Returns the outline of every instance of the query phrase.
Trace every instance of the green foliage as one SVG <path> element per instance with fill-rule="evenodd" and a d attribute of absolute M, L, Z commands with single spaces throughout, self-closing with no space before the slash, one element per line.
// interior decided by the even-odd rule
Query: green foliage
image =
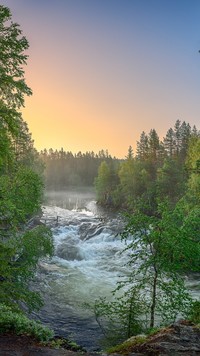
<path fill-rule="evenodd" d="M 200 199 L 200 137 L 196 136 L 193 136 L 189 143 L 188 155 L 187 156 L 186 165 L 190 175 L 188 182 L 188 198 L 190 202 L 191 205 L 199 205 Z"/>
<path fill-rule="evenodd" d="M 83 349 L 74 341 L 68 341 L 69 348 L 74 351 L 80 351 Z"/>
<path fill-rule="evenodd" d="M 200 324 L 200 301 L 196 300 L 191 304 L 191 307 L 189 313 L 189 319 L 196 324 Z"/>
<path fill-rule="evenodd" d="M 40 341 L 47 341 L 52 338 L 54 334 L 51 330 L 46 327 L 42 326 L 40 323 L 33 320 L 28 319 L 24 314 L 19 312 L 15 312 L 9 307 L 3 304 L 0 304 L 0 333 L 12 332 L 18 335 L 20 335 L 24 334 L 29 335 L 39 340 Z"/>
<path fill-rule="evenodd" d="M 39 211 L 41 202 L 42 194 L 42 189 L 43 185 L 41 177 L 31 169 L 27 167 L 19 167 L 17 171 L 12 173 L 14 174 L 10 176 L 6 175 L 0 176 L 0 213 L 1 211 L 0 219 L 2 228 L 10 228 L 14 227 L 19 228 L 19 224 L 27 220 L 31 216 Z M 1 235 L 1 228 L 0 233 Z"/>
<path fill-rule="evenodd" d="M 131 287 L 123 296 L 117 297 L 112 301 L 107 301 L 106 298 L 101 298 L 95 301 L 94 308 L 95 319 L 100 327 L 104 335 L 103 341 L 104 345 L 113 345 L 123 341 L 130 337 L 130 336 L 139 334 L 143 329 L 141 319 L 141 315 L 145 313 L 145 305 L 137 288 Z"/>
<path fill-rule="evenodd" d="M 28 48 L 28 42 L 24 36 L 18 24 L 12 22 L 10 9 L 0 4 L 0 55 L 1 59 L 0 74 L 0 302 L 12 307 L 13 310 L 19 310 L 22 306 L 27 305 L 29 309 L 37 308 L 41 306 L 42 302 L 39 294 L 29 290 L 29 281 L 34 275 L 40 258 L 51 255 L 53 250 L 52 237 L 50 231 L 45 227 L 41 226 L 30 231 L 27 228 L 27 220 L 39 211 L 42 195 L 42 181 L 38 172 L 41 172 L 41 164 L 38 159 L 27 125 L 23 120 L 19 110 L 24 104 L 24 95 L 31 95 L 31 90 L 27 85 L 24 78 L 24 69 L 27 59 L 25 52 Z"/>
<path fill-rule="evenodd" d="M 107 151 L 102 150 L 96 154 L 93 151 L 84 153 L 80 152 L 76 154 L 71 154 L 73 152 L 65 151 L 61 148 L 58 152 L 58 150 L 49 149 L 48 151 L 45 149 L 39 153 L 39 157 L 45 165 L 44 178 L 45 176 L 45 185 L 47 189 L 59 190 L 73 187 L 78 186 L 93 186 L 95 177 L 97 177 L 100 164 L 104 161 L 109 165 L 118 165 L 120 161 L 110 156 Z"/>
<path fill-rule="evenodd" d="M 188 123 L 177 120 L 173 128 L 169 130 L 161 142 L 155 129 L 150 130 L 149 135 L 143 131 L 137 144 L 137 153 L 134 158 L 131 146 L 129 147 L 126 159 L 121 162 L 120 166 L 114 167 L 112 174 L 115 178 L 111 190 L 111 177 L 107 171 L 107 178 L 104 168 L 104 174 L 100 168 L 96 182 L 97 197 L 100 203 L 105 203 L 105 192 L 109 192 L 109 196 L 113 207 L 122 208 L 132 212 L 139 209 L 149 215 L 155 215 L 157 210 L 157 203 L 167 197 L 174 207 L 179 200 L 186 192 L 188 183 L 190 195 L 191 204 L 197 204 L 199 200 L 199 153 L 199 133 L 195 127 L 192 130 Z"/>
<path fill-rule="evenodd" d="M 24 95 L 31 95 L 31 89 L 26 84 L 24 77 L 24 67 L 26 64 L 27 56 L 24 52 L 28 49 L 28 42 L 24 36 L 23 36 L 18 24 L 12 22 L 10 9 L 0 4 L 0 55 L 1 59 L 0 76 L 0 139 L 0 173 L 8 173 L 16 164 L 16 158 L 19 158 L 20 151 L 25 150 L 31 145 L 30 135 L 24 131 L 25 124 L 22 119 L 21 114 L 18 110 L 24 105 Z M 24 137 L 22 139 L 22 133 Z"/>
<path fill-rule="evenodd" d="M 41 257 L 50 256 L 53 251 L 53 244 L 50 230 L 43 226 L 39 226 L 15 238 L 13 237 L 9 239 L 7 243 L 3 242 L 0 242 L 1 249 L 0 256 L 1 263 L 0 266 L 1 285 L 0 292 L 0 302 L 10 306 L 17 311 L 22 306 L 21 301 L 28 306 L 29 310 L 41 308 L 42 302 L 39 293 L 35 292 L 29 290 L 29 285 L 30 279 L 34 277 L 38 262 Z"/>
<path fill-rule="evenodd" d="M 139 194 L 142 194 L 145 188 L 145 180 L 143 172 L 141 170 L 141 164 L 137 160 L 131 159 L 127 159 L 127 160 L 121 163 L 118 175 L 120 180 L 121 188 L 124 197 L 124 201 L 128 202 L 128 204 L 131 200 L 132 202 L 136 199 Z"/>
<path fill-rule="evenodd" d="M 9 9 L 1 4 L 0 9 L 0 30 L 1 34 L 0 38 L 1 58 L 1 68 L 0 72 L 1 90 L 0 88 L 1 97 L 7 108 L 20 108 L 24 103 L 24 94 L 29 95 L 31 94 L 31 91 L 26 84 L 24 80 L 24 71 L 23 67 L 26 63 L 27 59 L 27 55 L 24 54 L 24 51 L 29 48 L 28 42 L 24 36 L 22 36 L 22 32 L 18 24 L 12 22 L 11 17 L 11 13 Z"/>
<path fill-rule="evenodd" d="M 191 296 L 185 286 L 184 279 L 184 274 L 189 271 L 199 271 L 200 261 L 200 247 L 199 234 L 200 216 L 199 209 L 195 208 L 187 213 L 181 201 L 174 210 L 166 203 L 158 204 L 157 214 L 153 216 L 140 212 L 125 215 L 127 223 L 121 235 L 126 244 L 124 251 L 127 255 L 127 264 L 130 272 L 118 282 L 118 286 L 114 292 L 114 297 L 113 301 L 109 302 L 104 298 L 95 301 L 94 311 L 96 319 L 104 334 L 107 344 L 113 344 L 121 342 L 133 335 L 143 332 L 147 333 L 159 325 L 166 325 L 181 317 L 186 318 L 190 315 L 191 319 L 199 323 L 199 302 L 193 302 Z"/>
<path fill-rule="evenodd" d="M 18 211 L 25 212 L 24 219 L 38 212 L 41 203 L 42 195 L 42 191 L 43 185 L 41 177 L 36 173 L 32 170 L 26 167 L 25 167 L 18 170 L 15 176 L 13 181 L 11 193 L 14 198 L 14 203 Z M 21 217 L 23 218 L 23 214 Z"/>
<path fill-rule="evenodd" d="M 103 202 L 106 201 L 108 192 L 110 191 L 111 185 L 111 173 L 110 168 L 106 162 L 104 161 L 103 161 L 100 166 L 98 170 L 98 176 L 95 181 L 95 184 L 97 192 L 97 197 L 99 201 L 101 196 L 102 197 L 103 197 L 101 201 Z"/>
<path fill-rule="evenodd" d="M 174 160 L 170 158 L 166 158 L 163 163 L 163 166 L 157 170 L 157 196 L 161 199 L 168 197 L 169 200 L 175 204 L 185 190 L 186 185 L 185 172 L 184 167 L 181 165 L 175 164 Z"/>
<path fill-rule="evenodd" d="M 199 323 L 199 301 L 193 301 L 185 286 L 184 277 L 187 272 L 199 272 L 200 260 L 200 221 L 199 198 L 200 194 L 199 175 L 199 133 L 194 127 L 192 131 L 190 125 L 177 120 L 174 129 L 169 130 L 163 143 L 159 141 L 155 130 L 151 130 L 148 137 L 143 131 L 137 150 L 137 156 L 128 155 L 126 161 L 122 162 L 118 174 L 120 182 L 112 193 L 112 198 L 118 193 L 121 206 L 134 213 L 125 215 L 126 219 L 126 225 L 121 238 L 127 243 L 125 250 L 129 257 L 127 264 L 131 272 L 121 280 L 115 293 L 119 291 L 123 294 L 120 300 L 115 294 L 115 300 L 109 303 L 101 299 L 96 305 L 97 320 L 101 327 L 108 327 L 104 331 L 107 336 L 117 330 L 124 336 L 128 326 L 128 314 L 124 313 L 125 318 L 118 326 L 116 320 L 120 320 L 122 307 L 120 303 L 129 306 L 129 301 L 125 296 L 128 291 L 137 290 L 137 300 L 142 301 L 142 309 L 138 315 L 133 315 L 133 322 L 146 332 L 153 330 L 156 324 L 165 325 L 176 320 L 177 317 L 190 317 L 194 322 Z M 124 335 L 119 328 L 123 325 Z M 104 183 L 104 191 L 108 187 Z M 113 199 L 114 204 L 118 199 Z M 136 306 L 137 311 L 141 308 Z M 117 348 L 116 352 L 121 352 Z"/>
<path fill-rule="evenodd" d="M 127 215 L 128 222 L 122 235 L 127 244 L 126 251 L 130 252 L 128 264 L 132 270 L 128 278 L 120 283 L 120 288 L 128 284 L 134 284 L 138 286 L 143 294 L 145 292 L 146 303 L 150 320 L 150 327 L 154 327 L 155 318 L 162 319 L 164 323 L 175 320 L 178 315 L 186 316 L 191 302 L 191 298 L 184 285 L 184 280 L 181 276 L 181 273 L 191 270 L 196 271 L 199 267 L 200 248 L 199 239 L 195 239 L 194 225 L 198 226 L 200 221 L 197 213 L 191 214 L 185 216 L 180 206 L 176 209 L 172 210 L 165 204 L 160 204 L 158 208 L 158 217 L 154 216 L 149 216 L 141 213 L 137 213 L 133 215 Z"/>
<path fill-rule="evenodd" d="M 110 206 L 114 203 L 113 202 L 112 194 L 116 188 L 116 186 L 118 182 L 117 177 L 114 170 L 112 165 L 110 165 L 105 161 L 103 161 L 100 165 L 98 171 L 98 175 L 95 179 L 95 187 L 96 189 L 98 202 L 99 202 L 104 205 Z"/>
<path fill-rule="evenodd" d="M 108 349 L 107 352 L 109 354 L 113 354 L 117 353 L 125 355 L 131 352 L 131 348 L 134 346 L 139 345 L 145 342 L 146 340 L 146 336 L 142 335 L 139 335 L 132 338 L 129 340 L 127 340 L 121 344 L 115 346 Z"/>
<path fill-rule="evenodd" d="M 42 343 L 54 349 L 58 349 L 62 348 L 72 351 L 83 353 L 87 352 L 86 351 L 84 348 L 78 345 L 77 344 L 77 343 L 71 340 L 64 338 L 58 337 L 56 336 L 51 340 L 44 343 Z"/>

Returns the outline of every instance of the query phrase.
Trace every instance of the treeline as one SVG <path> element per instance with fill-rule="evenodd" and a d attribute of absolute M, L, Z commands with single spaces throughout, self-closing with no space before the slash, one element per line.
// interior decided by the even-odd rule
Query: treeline
<path fill-rule="evenodd" d="M 154 128 L 147 134 L 143 131 L 137 144 L 135 157 L 130 145 L 126 159 L 117 165 L 109 164 L 109 162 L 103 161 L 100 166 L 98 172 L 98 176 L 95 180 L 95 184 L 99 203 L 116 208 L 124 208 L 133 211 L 141 204 L 143 210 L 149 214 L 153 214 L 156 209 L 158 201 L 161 201 L 166 198 L 174 205 L 186 191 L 188 185 L 194 185 L 194 181 L 198 178 L 194 176 L 199 168 L 195 166 L 199 164 L 200 153 L 199 148 L 200 133 L 195 126 L 191 128 L 190 124 L 183 121 L 177 120 L 173 128 L 169 129 L 161 142 L 160 138 Z"/>
<path fill-rule="evenodd" d="M 102 150 L 95 154 L 93 151 L 84 153 L 80 152 L 74 154 L 69 151 L 64 151 L 61 147 L 61 151 L 50 149 L 48 151 L 45 149 L 41 151 L 39 156 L 45 167 L 45 185 L 47 189 L 52 189 L 56 190 L 61 189 L 65 189 L 72 186 L 93 186 L 95 177 L 97 177 L 99 167 L 102 162 L 106 162 L 110 167 L 113 166 L 113 167 L 118 165 L 119 160 L 111 157 L 107 150 L 106 151 Z"/>

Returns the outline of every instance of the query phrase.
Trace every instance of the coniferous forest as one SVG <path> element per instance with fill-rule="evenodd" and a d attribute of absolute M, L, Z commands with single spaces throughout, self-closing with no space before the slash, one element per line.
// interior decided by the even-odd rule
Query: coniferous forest
<path fill-rule="evenodd" d="M 40 214 L 44 188 L 51 190 L 65 190 L 73 186 L 95 186 L 97 197 L 97 203 L 105 207 L 107 212 L 112 211 L 120 212 L 125 225 L 120 237 L 126 244 L 125 250 L 130 252 L 127 264 L 131 271 L 126 279 L 120 280 L 114 295 L 119 291 L 126 290 L 113 302 L 107 302 L 104 298 L 96 301 L 94 307 L 96 319 L 100 326 L 102 317 L 108 320 L 107 326 L 111 322 L 120 320 L 120 327 L 110 328 L 106 332 L 111 334 L 115 333 L 118 341 L 143 332 L 148 332 L 155 327 L 157 317 L 165 325 L 175 319 L 179 315 L 200 323 L 200 301 L 193 300 L 185 285 L 185 276 L 189 273 L 199 273 L 200 269 L 200 131 L 184 121 L 177 120 L 172 129 L 170 127 L 162 141 L 153 127 L 148 134 L 142 131 L 135 153 L 130 145 L 125 159 L 114 158 L 106 151 L 102 150 L 98 153 L 90 152 L 73 154 L 69 151 L 46 149 L 38 153 L 34 146 L 28 127 L 20 111 L 24 104 L 25 97 L 33 93 L 27 85 L 24 76 L 24 68 L 27 62 L 26 51 L 29 45 L 19 26 L 11 21 L 11 11 L 0 4 L 0 332 L 16 331 L 18 333 L 28 333 L 44 340 L 49 339 L 53 332 L 26 318 L 29 312 L 42 306 L 42 299 L 39 293 L 30 288 L 30 281 L 34 278 L 40 259 L 53 255 L 53 242 L 51 230 L 43 224 L 30 228 L 29 222 L 36 214 Z"/>
<path fill-rule="evenodd" d="M 123 208 L 133 211 L 138 205 L 143 206 L 143 210 L 149 214 L 153 214 L 157 206 L 157 202 L 167 198 L 173 206 L 186 194 L 194 194 L 194 198 L 198 203 L 198 198 L 199 164 L 198 157 L 200 157 L 199 145 L 200 139 L 200 134 L 196 127 L 191 128 L 190 124 L 183 121 L 177 120 L 173 128 L 169 129 L 161 142 L 160 138 L 154 128 L 147 134 L 143 131 L 141 134 L 140 139 L 137 143 L 136 154 L 134 155 L 131 145 L 129 148 L 126 159 L 122 162 L 118 163 L 117 167 L 104 161 L 101 164 L 98 171 L 98 176 L 95 181 L 98 199 L 101 204 L 110 205 L 117 208 Z"/>
<path fill-rule="evenodd" d="M 167 198 L 174 205 L 187 192 L 189 193 L 194 185 L 194 181 L 198 182 L 198 161 L 200 133 L 195 126 L 191 128 L 190 124 L 183 121 L 177 120 L 173 128 L 169 128 L 165 136 L 161 141 L 155 129 L 151 129 L 149 133 L 142 132 L 136 148 L 135 154 L 131 146 L 128 149 L 127 156 L 123 159 L 118 159 L 112 156 L 106 151 L 102 150 L 97 154 L 90 152 L 73 154 L 72 152 L 62 150 L 45 149 L 39 153 L 39 157 L 43 164 L 45 185 L 46 189 L 58 190 L 67 189 L 74 186 L 95 186 L 97 195 L 97 199 L 99 203 L 110 208 L 117 209 L 126 209 L 132 212 L 135 207 L 142 204 L 144 209 L 151 214 L 156 209 L 157 201 Z"/>
<path fill-rule="evenodd" d="M 43 163 L 44 171 L 44 176 L 46 189 L 58 190 L 67 189 L 71 187 L 86 186 L 84 187 L 94 186 L 94 180 L 97 176 L 99 167 L 101 163 L 105 161 L 105 162 L 110 165 L 116 164 L 120 161 L 116 158 L 112 158 L 107 151 L 101 150 L 96 154 L 93 152 L 85 152 L 87 153 L 78 152 L 76 155 L 69 151 L 49 149 L 50 150 L 45 149 L 38 154 L 40 158 Z"/>

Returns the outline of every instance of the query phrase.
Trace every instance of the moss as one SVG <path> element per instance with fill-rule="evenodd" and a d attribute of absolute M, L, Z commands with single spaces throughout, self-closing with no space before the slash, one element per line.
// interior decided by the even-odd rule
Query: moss
<path fill-rule="evenodd" d="M 86 350 L 81 346 L 77 345 L 77 343 L 76 342 L 62 337 L 56 336 L 53 339 L 47 342 L 43 343 L 43 345 L 50 347 L 54 349 L 65 349 L 73 351 L 78 352 L 78 351 L 82 353 L 86 352 Z"/>
<path fill-rule="evenodd" d="M 115 353 L 128 354 L 133 346 L 139 345 L 145 342 L 146 340 L 146 336 L 141 335 L 143 336 L 138 335 L 140 336 L 136 336 L 133 338 L 129 339 L 121 344 L 115 346 L 107 350 L 107 353 L 110 354 Z"/>

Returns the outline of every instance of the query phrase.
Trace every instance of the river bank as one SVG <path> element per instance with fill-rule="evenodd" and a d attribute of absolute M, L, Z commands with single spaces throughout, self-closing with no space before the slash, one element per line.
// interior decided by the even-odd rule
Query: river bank
<path fill-rule="evenodd" d="M 188 321 L 180 321 L 162 329 L 153 335 L 146 338 L 142 337 L 133 337 L 125 342 L 121 345 L 114 348 L 108 353 L 96 353 L 92 352 L 86 353 L 80 350 L 76 352 L 68 349 L 68 350 L 61 348 L 57 349 L 42 345 L 32 338 L 25 335 L 14 335 L 10 334 L 4 335 L 0 335 L 0 356 L 33 356 L 37 354 L 37 356 L 45 355 L 48 356 L 78 356 L 82 355 L 89 356 L 95 356 L 100 355 L 104 356 L 113 355 L 148 356 L 153 356 L 155 355 L 162 356 L 166 355 L 171 356 L 195 356 L 200 354 L 200 327 L 199 327 Z"/>
<path fill-rule="evenodd" d="M 90 356 L 88 353 L 84 353 L 81 349 L 77 352 L 76 352 L 71 349 L 69 349 L 69 345 L 65 347 L 63 346 L 58 348 L 58 347 L 47 345 L 42 344 L 32 337 L 27 335 L 14 335 L 16 334 L 8 334 L 0 335 L 0 356 L 29 356 L 35 355 L 40 356 L 40 355 L 53 356 L 61 355 L 70 356 L 76 356 L 82 354 Z"/>

